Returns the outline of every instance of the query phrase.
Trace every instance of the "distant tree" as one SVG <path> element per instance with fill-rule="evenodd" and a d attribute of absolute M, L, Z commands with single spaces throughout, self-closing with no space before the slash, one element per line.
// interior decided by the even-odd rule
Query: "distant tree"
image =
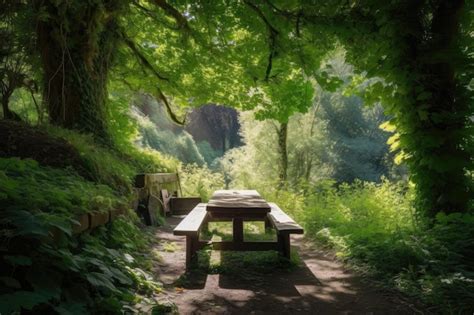
<path fill-rule="evenodd" d="M 351 182 L 357 179 L 379 182 L 382 175 L 388 176 L 389 170 L 387 163 L 388 147 L 386 142 L 389 137 L 388 133 L 380 130 L 379 126 L 387 119 L 379 105 L 372 108 L 364 108 L 362 99 L 358 97 L 345 97 L 338 93 L 325 93 L 321 99 L 321 119 L 326 121 L 327 134 L 325 150 L 327 150 L 326 161 L 332 168 L 332 177 L 340 182 Z"/>
<path fill-rule="evenodd" d="M 20 116 L 12 110 L 9 105 L 12 96 L 15 91 L 22 88 L 26 89 L 31 95 L 34 102 L 40 119 L 42 113 L 33 94 L 37 92 L 37 86 L 32 69 L 32 58 L 31 54 L 33 49 L 31 38 L 32 34 L 25 25 L 27 23 L 24 16 L 16 13 L 26 5 L 20 1 L 5 1 L 1 3 L 2 8 L 0 15 L 0 52 L 0 85 L 1 101 L 3 112 L 3 118 L 8 119 L 21 120 Z"/>

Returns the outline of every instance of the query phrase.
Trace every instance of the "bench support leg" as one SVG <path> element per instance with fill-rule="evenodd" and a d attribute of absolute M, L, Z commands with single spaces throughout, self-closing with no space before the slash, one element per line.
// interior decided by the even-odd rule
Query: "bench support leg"
<path fill-rule="evenodd" d="M 290 249 L 291 249 L 290 244 L 290 235 L 286 233 L 279 233 L 278 236 L 278 242 L 280 250 L 281 255 L 286 258 L 289 259 L 291 258 L 291 254 Z"/>
<path fill-rule="evenodd" d="M 196 261 L 197 257 L 198 243 L 198 236 L 194 235 L 187 235 L 186 238 L 186 269 L 189 270 L 193 262 Z"/>
<path fill-rule="evenodd" d="M 243 222 L 242 218 L 234 218 L 233 221 L 233 242 L 236 243 L 241 243 L 244 241 L 243 236 Z"/>
<path fill-rule="evenodd" d="M 203 222 L 201 226 L 201 231 L 203 231 L 205 233 L 209 233 L 209 218 L 207 215 Z"/>
<path fill-rule="evenodd" d="M 264 223 L 265 230 L 273 228 L 272 227 L 272 225 L 270 220 L 267 216 L 266 218 L 265 216 Z"/>

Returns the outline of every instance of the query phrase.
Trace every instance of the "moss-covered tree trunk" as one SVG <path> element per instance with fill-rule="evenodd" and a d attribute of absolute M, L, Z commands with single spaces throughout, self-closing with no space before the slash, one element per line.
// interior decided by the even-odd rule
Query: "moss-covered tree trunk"
<path fill-rule="evenodd" d="M 463 0 L 441 1 L 434 13 L 430 29 L 422 32 L 430 35 L 430 40 L 420 45 L 420 38 L 412 38 L 408 42 L 409 51 L 406 58 L 409 62 L 412 81 L 411 97 L 416 100 L 413 106 L 400 114 L 399 121 L 411 133 L 405 133 L 401 138 L 408 150 L 408 161 L 418 192 L 418 208 L 423 209 L 429 217 L 434 217 L 440 210 L 447 213 L 467 211 L 472 192 L 466 174 L 471 162 L 467 146 L 469 135 L 469 100 L 461 94 L 464 89 L 459 77 L 456 65 L 461 55 L 457 40 L 459 33 L 460 16 L 463 6 Z M 423 28 L 423 21 L 419 20 L 419 28 Z"/>
<path fill-rule="evenodd" d="M 41 57 L 43 72 L 43 94 L 51 123 L 67 128 L 79 130 L 83 132 L 92 133 L 98 138 L 108 141 L 106 119 L 107 85 L 108 74 L 117 39 L 116 31 L 117 27 L 116 17 L 123 1 L 37 1 L 36 8 L 41 15 L 36 29 L 37 33 L 38 47 Z"/>

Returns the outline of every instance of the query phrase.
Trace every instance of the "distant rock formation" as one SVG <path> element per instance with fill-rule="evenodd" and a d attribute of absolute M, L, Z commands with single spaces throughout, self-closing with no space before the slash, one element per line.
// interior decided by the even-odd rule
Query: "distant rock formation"
<path fill-rule="evenodd" d="M 242 143 L 239 133 L 240 129 L 240 124 L 238 118 L 238 113 L 235 109 L 219 105 L 209 104 L 195 109 L 189 114 L 187 120 L 188 122 L 185 127 L 185 130 L 191 134 L 196 142 L 207 141 L 213 149 L 218 150 L 223 153 L 230 149 L 241 145 Z"/>

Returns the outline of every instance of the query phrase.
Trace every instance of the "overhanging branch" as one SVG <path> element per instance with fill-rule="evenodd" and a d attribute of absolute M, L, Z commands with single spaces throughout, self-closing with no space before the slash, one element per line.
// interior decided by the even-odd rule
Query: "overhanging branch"
<path fill-rule="evenodd" d="M 164 94 L 158 86 L 157 88 L 157 95 L 159 99 L 163 102 L 167 110 L 167 112 L 172 121 L 179 125 L 185 125 L 186 121 L 186 115 L 181 122 L 172 110 L 168 100 L 166 96 Z"/>
<path fill-rule="evenodd" d="M 166 14 L 170 16 L 176 21 L 178 28 L 183 29 L 187 32 L 191 34 L 191 29 L 185 16 L 181 14 L 178 10 L 164 0 L 153 0 L 154 3 L 163 10 Z"/>
<path fill-rule="evenodd" d="M 169 82 L 169 79 L 164 76 L 158 72 L 145 56 L 137 47 L 135 43 L 123 32 L 122 33 L 122 38 L 124 42 L 129 48 L 137 58 L 143 66 L 152 72 L 154 76 L 161 80 Z"/>
<path fill-rule="evenodd" d="M 269 52 L 266 71 L 265 72 L 265 81 L 269 80 L 272 68 L 273 60 L 275 56 L 276 52 L 276 40 L 279 33 L 277 29 L 271 24 L 264 14 L 256 5 L 251 2 L 247 0 L 243 2 L 250 8 L 257 13 L 259 17 L 264 23 L 267 29 L 269 38 Z"/>
<path fill-rule="evenodd" d="M 124 42 L 134 54 L 140 62 L 147 70 L 151 71 L 154 76 L 163 81 L 170 82 L 170 80 L 164 76 L 159 73 L 148 60 L 139 50 L 134 42 L 122 31 L 121 34 Z M 161 100 L 165 106 L 168 114 L 172 121 L 179 125 L 185 125 L 186 117 L 181 122 L 171 109 L 170 103 L 160 88 L 157 85 L 157 98 Z"/>

